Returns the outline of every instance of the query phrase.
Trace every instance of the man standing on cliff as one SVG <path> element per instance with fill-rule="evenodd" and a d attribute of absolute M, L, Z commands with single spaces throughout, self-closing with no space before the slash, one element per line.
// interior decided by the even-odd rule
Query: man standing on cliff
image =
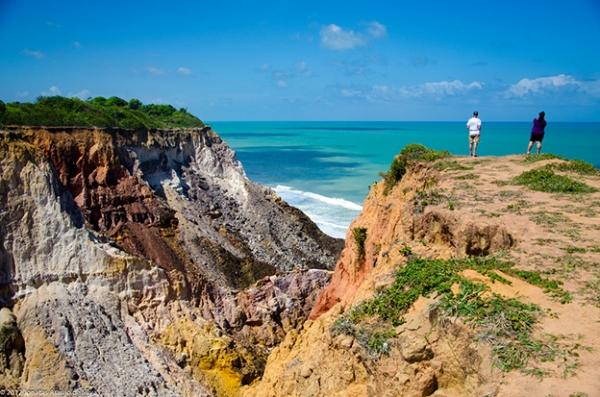
<path fill-rule="evenodd" d="M 469 132 L 469 149 L 471 157 L 477 157 L 477 150 L 480 138 L 480 134 L 482 123 L 478 116 L 478 111 L 474 111 L 472 117 L 468 120 L 466 125 Z"/>

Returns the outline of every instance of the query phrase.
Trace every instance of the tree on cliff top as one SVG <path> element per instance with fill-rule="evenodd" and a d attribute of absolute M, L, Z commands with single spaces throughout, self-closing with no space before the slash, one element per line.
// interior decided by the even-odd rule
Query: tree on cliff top
<path fill-rule="evenodd" d="M 0 101 L 0 124 L 4 125 L 59 126 L 83 126 L 114 127 L 140 129 L 149 128 L 200 127 L 205 124 L 199 119 L 184 110 L 178 110 L 171 105 L 161 104 L 149 104 L 145 105 L 137 99 L 132 99 L 128 102 L 121 98 L 115 96 L 107 98 L 101 97 L 90 98 L 86 101 L 76 98 L 68 98 L 60 96 L 37 97 L 36 103 L 27 103 L 13 102 L 5 104 Z"/>

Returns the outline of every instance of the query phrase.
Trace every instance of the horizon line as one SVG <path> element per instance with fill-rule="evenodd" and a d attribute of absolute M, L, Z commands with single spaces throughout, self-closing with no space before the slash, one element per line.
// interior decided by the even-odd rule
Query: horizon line
<path fill-rule="evenodd" d="M 319 122 L 323 123 L 346 122 L 360 122 L 364 123 L 387 122 L 395 123 L 398 122 L 434 123 L 461 123 L 466 121 L 460 120 L 315 120 L 259 120 L 213 120 L 201 119 L 205 124 L 227 122 L 291 122 L 295 123 L 306 122 Z M 487 120 L 483 119 L 483 123 L 529 123 L 532 121 L 516 120 Z M 556 121 L 550 121 L 550 123 L 575 123 L 579 124 L 592 123 L 600 123 L 600 120 L 579 121 L 567 120 L 560 120 Z"/>

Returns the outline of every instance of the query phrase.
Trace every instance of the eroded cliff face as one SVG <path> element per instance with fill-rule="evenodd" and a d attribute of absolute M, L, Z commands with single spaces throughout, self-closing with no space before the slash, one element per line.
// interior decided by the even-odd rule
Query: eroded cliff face
<path fill-rule="evenodd" d="M 82 390 L 107 395 L 236 395 L 240 386 L 261 375 L 267 353 L 288 333 L 303 324 L 321 288 L 326 284 L 342 243 L 323 234 L 303 213 L 287 205 L 269 189 L 248 181 L 233 152 L 210 128 L 142 131 L 66 128 L 13 128 L 0 132 L 0 263 L 2 288 L 0 296 L 7 317 L 2 317 L 2 386 L 34 390 Z"/>
<path fill-rule="evenodd" d="M 384 195 L 384 182 L 372 185 L 361 214 L 352 224 L 331 282 L 321 293 L 309 319 L 300 330 L 291 332 L 271 354 L 261 380 L 243 389 L 242 395 L 249 397 L 312 396 L 535 396 L 584 394 L 595 395 L 600 389 L 598 321 L 600 312 L 589 299 L 590 289 L 600 275 L 600 254 L 597 250 L 600 192 L 585 196 L 542 193 L 512 184 L 512 178 L 527 170 L 547 164 L 526 162 L 522 156 L 476 160 L 456 158 L 435 164 L 415 163 L 389 193 Z M 377 334 L 369 331 L 383 319 L 373 316 L 356 322 L 354 309 L 371 299 L 394 282 L 396 272 L 404 267 L 411 258 L 443 259 L 466 258 L 470 256 L 506 260 L 525 270 L 565 282 L 563 286 L 574 297 L 572 302 L 558 302 L 541 289 L 519 278 L 500 272 L 486 276 L 472 269 L 464 270 L 460 276 L 485 286 L 484 296 L 497 296 L 539 306 L 545 314 L 532 332 L 548 342 L 554 352 L 527 368 L 502 371 L 489 338 L 490 329 L 483 330 L 474 323 L 444 311 L 440 292 L 417 299 L 404 315 L 401 324 L 387 323 L 386 332 Z M 361 250 L 351 230 L 360 227 L 366 229 L 366 239 Z M 600 177 L 596 174 L 575 176 L 592 186 L 600 187 Z M 451 293 L 459 296 L 461 287 L 455 283 Z M 565 249 L 580 253 L 577 258 L 565 254 Z M 492 280 L 499 275 L 503 281 Z"/>

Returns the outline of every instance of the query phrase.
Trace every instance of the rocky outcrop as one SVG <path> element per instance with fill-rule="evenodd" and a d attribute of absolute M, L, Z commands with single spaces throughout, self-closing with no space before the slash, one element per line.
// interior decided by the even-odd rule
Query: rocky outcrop
<path fill-rule="evenodd" d="M 261 381 L 243 390 L 242 395 L 248 397 L 319 396 L 361 397 L 366 396 L 431 396 L 442 387 L 451 390 L 451 395 L 485 395 L 488 388 L 485 382 L 491 378 L 490 363 L 479 355 L 485 347 L 473 340 L 474 336 L 468 328 L 461 324 L 439 319 L 437 312 L 429 307 L 432 301 L 420 300 L 406 317 L 407 323 L 396 328 L 398 341 L 391 344 L 388 354 L 375 358 L 367 353 L 356 338 L 348 335 L 332 336 L 330 330 L 341 313 L 335 308 L 315 321 L 308 321 L 300 332 L 290 333 L 269 358 L 265 372 Z"/>
<path fill-rule="evenodd" d="M 598 320 L 600 312 L 589 300 L 590 280 L 597 280 L 600 255 L 596 242 L 600 236 L 597 226 L 600 192 L 585 196 L 548 194 L 513 185 L 511 178 L 540 165 L 526 161 L 520 156 L 474 160 L 454 158 L 436 163 L 413 163 L 398 183 L 386 193 L 384 182 L 372 185 L 361 214 L 350 226 L 345 245 L 330 283 L 321 293 L 302 329 L 290 332 L 269 356 L 262 379 L 241 390 L 244 397 L 417 396 L 510 396 L 593 395 L 600 390 Z M 418 298 L 398 321 L 371 313 L 391 313 L 392 296 L 401 304 L 413 286 L 395 284 L 397 272 L 413 260 L 415 265 L 449 263 L 438 260 L 474 257 L 510 262 L 521 269 L 524 276 L 549 277 L 557 287 L 562 282 L 574 300 L 570 303 L 560 302 L 550 293 L 519 278 L 499 272 L 485 276 L 470 268 L 460 274 L 472 282 L 484 283 L 481 297 L 499 296 L 538 306 L 550 316 L 542 316 L 532 333 L 550 345 L 553 353 L 523 368 L 503 371 L 489 336 L 503 327 L 505 316 L 483 329 L 444 307 L 444 296 L 440 290 Z M 600 176 L 576 176 L 594 188 L 600 188 Z M 353 228 L 361 228 L 364 241 L 353 234 Z M 452 296 L 456 296 L 462 286 L 452 285 Z M 373 311 L 361 317 L 361 306 Z M 530 354 L 516 349 L 509 354 Z M 389 295 L 378 295 L 382 291 L 391 291 Z"/>
<path fill-rule="evenodd" d="M 20 378 L 23 372 L 25 346 L 23 338 L 20 331 L 17 326 L 16 318 L 9 308 L 3 307 L 0 311 L 0 382 L 7 387 L 13 389 L 18 388 Z"/>
<path fill-rule="evenodd" d="M 356 298 L 356 290 L 375 267 L 382 263 L 389 263 L 399 257 L 399 251 L 404 245 L 415 241 L 423 244 L 428 257 L 462 257 L 472 255 L 484 255 L 514 246 L 515 239 L 504 225 L 487 222 L 474 222 L 468 217 L 460 217 L 453 211 L 441 206 L 430 206 L 424 210 L 421 197 L 432 183 L 431 178 L 436 171 L 429 168 L 416 167 L 407 173 L 389 196 L 383 194 L 380 186 L 372 189 L 360 217 L 352 224 L 351 228 L 359 226 L 367 229 L 364 258 L 360 256 L 350 231 L 346 239 L 347 243 L 341 255 L 331 282 L 319 297 L 318 301 L 310 314 L 313 319 L 340 302 L 346 304 Z"/>
<path fill-rule="evenodd" d="M 51 128 L 18 128 L 0 131 L 0 299 L 4 308 L 12 308 L 15 318 L 4 353 L 3 386 L 34 390 L 79 390 L 108 395 L 231 395 L 261 374 L 267 354 L 290 331 L 302 325 L 321 288 L 326 284 L 342 242 L 324 235 L 304 214 L 282 201 L 271 190 L 248 181 L 232 150 L 209 128 L 173 130 L 132 131 L 117 129 Z"/>

